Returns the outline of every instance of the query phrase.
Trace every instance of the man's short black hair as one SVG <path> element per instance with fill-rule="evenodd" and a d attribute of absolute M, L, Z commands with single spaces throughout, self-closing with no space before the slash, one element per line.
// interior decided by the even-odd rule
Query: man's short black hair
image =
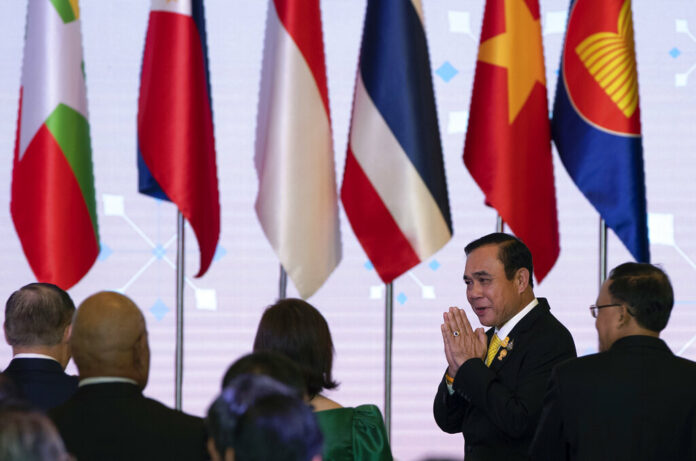
<path fill-rule="evenodd" d="M 14 292 L 8 299 L 6 305 L 4 326 L 6 339 L 10 346 L 51 346 L 59 344 L 62 340 L 65 329 L 71 322 L 75 311 L 75 306 L 68 293 L 55 285 L 47 283 L 31 283 Z"/>
<path fill-rule="evenodd" d="M 488 245 L 498 245 L 498 258 L 504 266 L 505 273 L 508 280 L 512 280 L 518 269 L 523 268 L 529 270 L 529 285 L 533 288 L 533 265 L 532 254 L 526 245 L 519 239 L 509 234 L 496 232 L 484 236 L 469 243 L 465 248 L 465 253 L 467 256 L 476 249 Z"/>
<path fill-rule="evenodd" d="M 630 312 L 635 318 L 639 325 L 651 331 L 660 332 L 667 325 L 674 302 L 673 288 L 667 274 L 656 266 L 646 263 L 629 262 L 620 265 L 613 269 L 608 277 L 611 282 L 609 286 L 609 293 L 616 300 L 627 304 Z"/>

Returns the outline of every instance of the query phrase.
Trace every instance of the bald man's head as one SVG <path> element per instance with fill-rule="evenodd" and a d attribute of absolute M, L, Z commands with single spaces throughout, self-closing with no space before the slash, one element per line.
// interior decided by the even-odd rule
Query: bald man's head
<path fill-rule="evenodd" d="M 99 292 L 87 298 L 78 308 L 73 322 L 72 335 L 70 342 L 74 360 L 81 378 L 104 376 L 114 376 L 134 379 L 143 389 L 147 382 L 149 371 L 149 350 L 145 320 L 139 309 L 130 298 L 115 292 Z"/>

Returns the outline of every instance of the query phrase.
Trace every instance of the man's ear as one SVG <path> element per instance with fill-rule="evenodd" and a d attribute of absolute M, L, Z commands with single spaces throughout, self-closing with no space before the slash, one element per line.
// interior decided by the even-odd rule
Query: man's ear
<path fill-rule="evenodd" d="M 628 311 L 627 307 L 623 304 L 622 303 L 619 307 L 618 325 L 620 329 L 621 328 L 628 326 L 631 320 L 631 315 Z"/>
<path fill-rule="evenodd" d="M 517 286 L 518 292 L 519 294 L 525 291 L 529 285 L 529 281 L 530 275 L 529 270 L 525 268 L 520 268 L 515 272 L 514 280 Z"/>
<path fill-rule="evenodd" d="M 70 323 L 65 327 L 61 343 L 66 344 L 69 342 L 72 332 L 72 324 Z"/>

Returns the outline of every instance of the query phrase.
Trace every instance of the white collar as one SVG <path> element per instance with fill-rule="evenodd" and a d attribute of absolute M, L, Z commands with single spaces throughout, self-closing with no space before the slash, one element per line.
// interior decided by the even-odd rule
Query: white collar
<path fill-rule="evenodd" d="M 103 376 L 105 377 L 93 377 L 81 379 L 79 382 L 79 387 L 93 384 L 114 383 L 128 383 L 133 384 L 137 386 L 137 382 L 131 378 Z"/>
<path fill-rule="evenodd" d="M 499 329 L 496 328 L 495 332 L 501 340 L 505 339 L 520 320 L 529 313 L 532 309 L 538 305 L 538 299 L 534 298 L 529 304 L 509 320 Z"/>
<path fill-rule="evenodd" d="M 44 354 L 34 353 L 18 353 L 13 356 L 13 359 L 26 359 L 24 358 L 33 359 L 45 359 L 52 360 L 58 363 L 60 363 L 58 360 L 53 357 Z"/>

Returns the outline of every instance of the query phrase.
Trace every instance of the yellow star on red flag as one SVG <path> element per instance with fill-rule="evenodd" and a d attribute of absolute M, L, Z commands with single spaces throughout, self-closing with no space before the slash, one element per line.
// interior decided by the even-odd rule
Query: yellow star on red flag
<path fill-rule="evenodd" d="M 483 42 L 480 46 L 478 60 L 507 69 L 508 105 L 508 122 L 512 124 L 527 100 L 534 86 L 538 82 L 545 86 L 545 79 L 544 58 L 541 51 L 542 45 L 540 19 L 535 19 L 524 0 L 505 0 L 505 7 L 504 11 L 506 28 L 505 32 L 497 35 Z"/>

